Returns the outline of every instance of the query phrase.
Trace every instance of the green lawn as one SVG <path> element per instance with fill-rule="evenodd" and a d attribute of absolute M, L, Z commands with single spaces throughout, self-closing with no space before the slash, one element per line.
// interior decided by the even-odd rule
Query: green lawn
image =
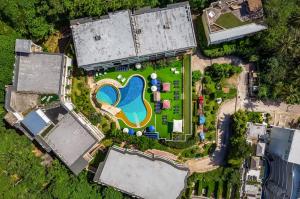
<path fill-rule="evenodd" d="M 192 125 L 191 127 L 192 121 L 192 95 L 191 97 L 192 91 L 192 84 L 191 65 L 191 55 L 185 55 L 183 60 L 184 74 L 184 78 L 183 76 L 184 82 L 184 102 L 183 107 L 184 113 L 183 111 L 184 119 L 184 133 L 187 134 L 192 134 Z"/>
<path fill-rule="evenodd" d="M 96 77 L 96 81 L 102 79 L 109 78 L 117 80 L 117 76 L 120 74 L 127 79 L 132 75 L 136 74 L 140 74 L 147 80 L 146 85 L 145 98 L 150 103 L 153 110 L 152 114 L 153 114 L 151 119 L 147 126 L 154 125 L 159 133 L 161 138 L 171 139 L 171 135 L 173 123 L 173 119 L 182 119 L 183 117 L 182 109 L 183 103 L 182 97 L 178 100 L 174 100 L 174 91 L 179 91 L 181 96 L 183 92 L 182 83 L 182 60 L 173 60 L 168 63 L 164 63 L 162 62 L 156 66 L 148 64 L 144 64 L 143 69 L 138 70 L 134 69 L 127 71 L 116 71 L 113 68 L 104 75 Z M 161 92 L 161 99 L 169 99 L 171 103 L 171 109 L 167 110 L 162 110 L 161 114 L 154 114 L 154 105 L 152 93 L 150 89 L 151 86 L 150 81 L 150 76 L 154 71 L 158 75 L 158 79 L 163 82 L 167 82 L 171 83 L 171 91 L 166 93 Z M 179 80 L 179 88 L 174 88 L 173 80 Z M 168 123 L 166 124 L 162 124 L 162 116 L 166 115 Z M 174 114 L 173 109 L 174 106 L 179 106 L 179 113 Z M 179 74 L 174 74 L 171 70 L 172 67 L 181 72 Z M 119 120 L 120 126 L 123 127 L 127 126 L 123 122 Z M 123 85 L 128 81 L 126 80 Z"/>
<path fill-rule="evenodd" d="M 217 24 L 223 27 L 228 29 L 231 28 L 237 27 L 248 23 L 249 22 L 244 22 L 237 18 L 234 14 L 230 13 L 224 13 L 226 14 L 222 14 L 216 21 L 216 25 Z"/>

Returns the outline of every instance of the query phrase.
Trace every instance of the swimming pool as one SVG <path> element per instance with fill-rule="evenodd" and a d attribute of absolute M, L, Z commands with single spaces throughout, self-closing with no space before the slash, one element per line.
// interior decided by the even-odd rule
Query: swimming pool
<path fill-rule="evenodd" d="M 133 128 L 140 127 L 146 125 L 151 118 L 152 113 L 150 104 L 144 100 L 143 96 L 144 94 L 145 82 L 144 78 L 138 75 L 132 75 L 129 79 L 125 87 L 117 88 L 109 84 L 105 84 L 99 88 L 96 94 L 96 98 L 99 102 L 103 102 L 117 107 L 121 109 L 120 113 L 115 116 L 119 119 L 122 119 L 127 125 Z"/>
<path fill-rule="evenodd" d="M 96 94 L 96 98 L 99 102 L 104 103 L 110 104 L 111 105 L 115 105 L 118 99 L 118 92 L 116 88 L 110 85 L 106 85 L 99 88 Z"/>
<path fill-rule="evenodd" d="M 139 76 L 132 76 L 125 87 L 121 88 L 120 89 L 121 97 L 120 101 L 117 105 L 118 108 L 121 108 L 127 118 L 131 123 L 135 124 L 139 124 L 146 118 L 147 112 L 143 99 L 143 95 L 145 83 L 143 78 Z"/>

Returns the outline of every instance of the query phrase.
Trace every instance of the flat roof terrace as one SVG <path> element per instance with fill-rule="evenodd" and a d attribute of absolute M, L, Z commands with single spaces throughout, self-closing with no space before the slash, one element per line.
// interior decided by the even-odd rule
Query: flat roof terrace
<path fill-rule="evenodd" d="M 181 3 L 177 4 L 170 5 L 166 8 L 158 9 L 153 9 L 148 12 L 138 14 L 138 13 L 132 15 L 133 19 L 133 26 L 135 30 L 136 34 L 135 35 L 136 39 L 138 56 L 148 55 L 156 53 L 164 52 L 195 47 L 196 45 L 193 27 L 189 6 L 187 3 Z"/>
<path fill-rule="evenodd" d="M 75 46 L 76 54 L 78 65 L 81 66 L 114 60 L 125 58 L 133 56 L 136 56 L 136 52 L 132 35 L 132 30 L 130 22 L 130 15 L 128 10 L 113 13 L 109 13 L 109 15 L 104 16 L 97 20 L 87 19 L 87 22 L 83 19 L 70 22 L 74 25 L 71 26 L 72 30 L 73 38 Z"/>
<path fill-rule="evenodd" d="M 59 94 L 60 90 L 61 79 L 63 68 L 64 55 L 62 54 L 35 53 L 31 53 L 27 54 L 23 53 L 18 53 L 17 58 L 15 70 L 15 76 L 14 85 L 17 91 L 26 92 L 38 93 L 53 94 Z"/>
<path fill-rule="evenodd" d="M 98 141 L 94 136 L 90 134 L 72 114 L 73 113 L 67 113 L 63 118 L 50 132 L 44 135 L 43 139 L 60 158 L 75 174 L 77 174 L 88 165 L 88 161 L 83 158 L 86 153 L 93 148 Z"/>
<path fill-rule="evenodd" d="M 136 58 L 140 56 L 162 53 L 178 50 L 185 50 L 196 47 L 196 43 L 191 16 L 189 2 L 183 2 L 169 5 L 165 8 L 142 9 L 132 13 L 128 10 L 110 13 L 97 19 L 89 18 L 78 19 L 71 21 L 71 25 L 77 60 L 79 67 L 108 62 L 118 61 L 129 58 Z"/>
<path fill-rule="evenodd" d="M 147 155 L 138 151 L 130 151 L 122 148 L 112 147 L 109 151 L 103 166 L 99 166 L 94 178 L 94 181 L 107 185 L 112 186 L 122 191 L 138 197 L 149 199 L 172 199 L 179 198 L 182 192 L 185 187 L 188 174 L 188 169 L 183 167 L 176 166 L 166 160 L 156 158 L 151 155 Z"/>

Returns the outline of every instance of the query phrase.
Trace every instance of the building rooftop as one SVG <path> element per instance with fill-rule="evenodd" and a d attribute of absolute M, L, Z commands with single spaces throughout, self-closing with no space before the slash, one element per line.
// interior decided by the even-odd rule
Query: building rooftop
<path fill-rule="evenodd" d="M 24 120 L 22 120 L 22 124 L 29 132 L 32 136 L 34 136 L 43 131 L 47 127 L 51 124 L 51 122 L 47 116 L 39 109 L 31 112 L 25 116 Z"/>
<path fill-rule="evenodd" d="M 82 66 L 102 62 L 136 56 L 136 52 L 132 35 L 132 30 L 130 22 L 130 12 L 126 10 L 112 13 L 97 20 L 93 20 L 91 19 L 87 21 L 73 21 L 71 26 L 72 30 L 74 43 L 76 51 L 76 56 L 78 65 Z"/>
<path fill-rule="evenodd" d="M 79 66 L 84 66 L 104 62 L 121 60 L 121 59 L 148 55 L 170 51 L 184 49 L 186 50 L 196 46 L 196 42 L 194 34 L 193 25 L 191 19 L 190 8 L 187 1 L 182 3 L 172 4 L 165 8 L 147 9 L 142 9 L 132 13 L 128 10 L 111 13 L 96 20 L 91 18 L 80 19 L 71 21 L 71 25 L 76 52 L 77 61 Z"/>
<path fill-rule="evenodd" d="M 282 158 L 283 160 L 300 165 L 300 158 L 299 154 L 300 148 L 299 142 L 300 144 L 300 130 L 290 129 L 278 127 L 272 127 L 270 137 L 270 143 L 268 147 L 269 152 L 270 152 Z"/>
<path fill-rule="evenodd" d="M 228 29 L 221 31 L 210 33 L 209 36 L 210 43 L 215 43 L 215 42 L 227 40 L 229 38 L 235 38 L 239 37 L 243 35 L 247 35 L 261 31 L 266 29 L 268 28 L 264 25 L 262 25 L 254 23 L 249 23 L 251 24 L 248 24 L 240 26 L 234 28 Z"/>
<path fill-rule="evenodd" d="M 182 4 L 174 4 L 162 9 L 154 9 L 147 12 L 142 13 L 133 15 L 134 28 L 136 32 L 139 31 L 136 35 L 136 39 L 138 56 L 148 55 L 152 54 L 180 49 L 188 48 L 196 46 L 193 27 L 192 22 L 189 6 L 186 2 Z"/>
<path fill-rule="evenodd" d="M 185 187 L 188 174 L 188 168 L 176 166 L 174 164 L 166 160 L 148 155 L 142 152 L 123 149 L 122 148 L 112 147 L 109 151 L 105 161 L 102 166 L 100 165 L 95 175 L 94 180 L 96 182 L 114 187 L 124 192 L 141 198 L 154 199 L 174 199 L 180 197 L 181 193 Z"/>
<path fill-rule="evenodd" d="M 31 52 L 31 48 L 32 42 L 31 40 L 21 39 L 16 39 L 15 48 L 15 52 L 25 53 L 29 53 Z"/>
<path fill-rule="evenodd" d="M 266 134 L 267 127 L 265 126 L 267 125 L 259 124 L 248 123 L 247 139 L 248 138 L 253 139 L 257 139 L 262 136 Z"/>
<path fill-rule="evenodd" d="M 81 123 L 72 113 L 68 113 L 60 120 L 52 130 L 45 135 L 42 135 L 44 140 L 59 157 L 76 175 L 83 169 L 87 166 L 89 161 L 84 158 L 84 155 L 96 145 L 98 141 Z"/>
<path fill-rule="evenodd" d="M 248 7 L 251 12 L 255 12 L 261 9 L 262 9 L 263 5 L 262 7 L 262 1 L 260 0 L 248 0 Z"/>
<path fill-rule="evenodd" d="M 64 54 L 35 53 L 28 53 L 30 54 L 18 53 L 17 57 L 15 69 L 15 77 L 13 85 L 16 87 L 16 91 L 36 93 L 55 94 L 59 94 L 60 90 L 60 85 L 64 61 Z"/>

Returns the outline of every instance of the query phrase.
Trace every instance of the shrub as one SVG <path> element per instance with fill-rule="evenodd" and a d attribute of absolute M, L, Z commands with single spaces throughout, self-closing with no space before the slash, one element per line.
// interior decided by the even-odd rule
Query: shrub
<path fill-rule="evenodd" d="M 200 80 L 202 76 L 202 75 L 201 71 L 193 71 L 192 74 L 192 83 L 194 86 L 195 82 L 196 82 Z"/>

